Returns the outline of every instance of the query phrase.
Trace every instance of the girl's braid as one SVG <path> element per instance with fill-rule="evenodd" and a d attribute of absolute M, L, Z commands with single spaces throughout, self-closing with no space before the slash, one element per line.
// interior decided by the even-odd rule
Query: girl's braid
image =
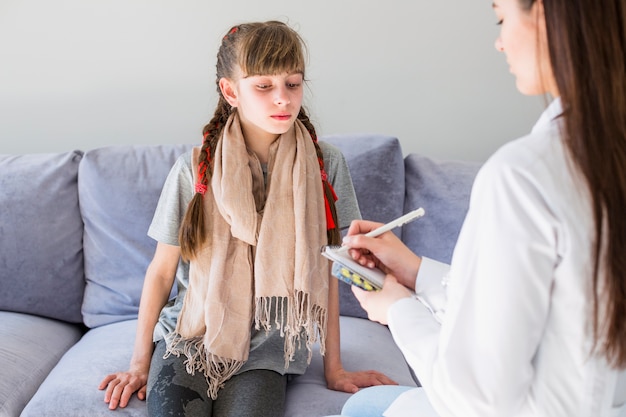
<path fill-rule="evenodd" d="M 217 107 L 213 117 L 210 121 L 203 129 L 203 136 L 204 138 L 199 157 L 197 179 L 195 186 L 195 193 L 188 207 L 179 231 L 179 239 L 182 256 L 184 260 L 190 260 L 194 258 L 197 250 L 206 239 L 205 226 L 206 219 L 204 213 L 202 202 L 203 196 L 207 189 L 212 171 L 213 163 L 211 156 L 215 154 L 215 150 L 219 141 L 223 129 L 231 112 L 231 107 L 220 94 Z"/>
<path fill-rule="evenodd" d="M 204 185 L 208 185 L 208 179 L 212 171 L 213 162 L 210 156 L 215 154 L 215 150 L 219 141 L 223 129 L 232 111 L 231 107 L 220 93 L 218 103 L 213 117 L 203 129 L 203 135 L 204 139 L 199 158 L 199 163 L 198 182 Z M 202 164 L 204 166 L 201 171 Z"/>
<path fill-rule="evenodd" d="M 205 226 L 205 217 L 202 202 L 203 196 L 207 189 L 212 171 L 213 162 L 210 157 L 214 154 L 223 129 L 232 110 L 222 95 L 219 86 L 219 80 L 224 77 L 229 78 L 233 77 L 237 66 L 237 59 L 239 52 L 238 43 L 247 25 L 233 26 L 223 38 L 217 55 L 216 74 L 216 81 L 219 100 L 213 117 L 203 130 L 203 142 L 198 162 L 198 172 L 194 195 L 188 206 L 179 231 L 179 240 L 181 251 L 181 255 L 184 260 L 190 260 L 194 258 L 197 252 L 206 239 Z"/>
<path fill-rule="evenodd" d="M 323 153 L 319 145 L 315 129 L 303 107 L 299 111 L 298 118 L 303 124 L 309 133 L 315 146 L 321 173 L 326 211 L 327 225 L 327 237 L 329 245 L 339 245 L 341 240 L 335 202 L 337 198 L 333 188 L 328 180 L 324 165 Z"/>

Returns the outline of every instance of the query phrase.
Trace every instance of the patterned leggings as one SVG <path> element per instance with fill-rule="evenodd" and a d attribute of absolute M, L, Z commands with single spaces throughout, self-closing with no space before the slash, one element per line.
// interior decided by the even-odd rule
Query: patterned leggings
<path fill-rule="evenodd" d="M 193 416 L 214 417 L 252 417 L 283 416 L 286 393 L 287 376 L 268 370 L 251 370 L 231 377 L 220 391 L 216 400 L 212 400 L 207 394 L 208 387 L 204 375 L 200 372 L 190 375 L 186 372 L 184 362 L 185 358 L 172 355 L 163 360 L 166 348 L 165 342 L 161 340 L 156 345 L 152 358 L 148 380 L 147 399 L 148 414 L 152 417 L 170 416 L 181 417 Z"/>

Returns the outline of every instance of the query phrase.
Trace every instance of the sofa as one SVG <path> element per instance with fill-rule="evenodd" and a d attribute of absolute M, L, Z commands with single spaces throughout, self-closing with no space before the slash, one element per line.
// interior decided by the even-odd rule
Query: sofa
<path fill-rule="evenodd" d="M 155 248 L 155 242 L 146 235 L 165 178 L 174 161 L 193 145 L 147 145 L 143 146 L 112 146 L 83 151 L 41 154 L 0 155 L 0 417 L 147 416 L 146 403 L 134 397 L 126 408 L 109 411 L 97 386 L 105 375 L 128 367 L 133 347 L 139 300 L 145 271 Z M 347 159 L 363 218 L 386 222 L 420 206 L 426 210 L 426 216 L 394 231 L 417 253 L 448 262 L 468 205 L 470 188 L 480 164 L 474 162 L 437 160 L 418 154 L 404 155 L 398 139 L 384 135 L 362 134 L 325 135 L 321 139 L 339 147 Z M 369 321 L 345 282 L 340 284 L 341 353 L 344 367 L 349 370 L 375 369 L 385 373 L 400 384 L 413 385 L 417 384 L 385 325 Z M 327 389 L 323 375 L 322 358 L 316 351 L 306 374 L 291 379 L 288 385 L 286 416 L 320 416 L 338 413 L 349 394 Z"/>

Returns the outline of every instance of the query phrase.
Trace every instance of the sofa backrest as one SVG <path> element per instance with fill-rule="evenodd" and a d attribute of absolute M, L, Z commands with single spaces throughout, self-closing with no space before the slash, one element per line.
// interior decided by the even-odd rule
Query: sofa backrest
<path fill-rule="evenodd" d="M 324 135 L 321 139 L 338 147 L 342 152 L 347 161 L 361 212 L 363 218 L 383 222 L 387 222 L 402 215 L 405 187 L 405 179 L 402 149 L 398 139 L 390 136 L 365 134 Z"/>
<path fill-rule="evenodd" d="M 84 289 L 82 239 L 83 225 L 79 211 L 77 184 L 78 167 L 83 154 L 77 151 L 61 153 L 16 155 L 0 155 L 0 310 L 32 314 L 77 323 L 82 321 L 80 307 Z"/>
<path fill-rule="evenodd" d="M 86 286 L 82 310 L 84 322 L 88 327 L 96 327 L 106 324 L 136 318 L 145 272 L 157 245 L 146 233 L 151 221 L 166 177 L 178 156 L 190 149 L 192 145 L 147 145 L 143 146 L 113 146 L 96 149 L 86 152 L 80 165 L 78 185 L 81 211 L 84 223 L 84 245 Z"/>
<path fill-rule="evenodd" d="M 405 159 L 405 175 L 406 181 L 405 212 L 421 207 L 425 208 L 425 216 L 402 227 L 402 241 L 416 253 L 442 262 L 449 263 L 463 222 L 468 208 L 471 188 L 480 164 L 476 162 L 443 160 L 438 160 L 415 154 L 410 154 Z"/>
<path fill-rule="evenodd" d="M 136 318 L 146 266 L 151 260 L 156 243 L 146 235 L 166 176 L 177 157 L 190 149 L 192 145 L 148 145 L 144 146 L 114 146 L 91 150 L 84 154 L 80 151 L 52 154 L 0 155 L 0 310 L 29 313 L 71 322 L 83 321 L 90 327 Z M 386 222 L 420 206 L 425 208 L 426 216 L 395 231 L 416 253 L 449 263 L 468 204 L 471 184 L 481 164 L 461 161 L 440 161 L 415 154 L 403 158 L 399 140 L 383 135 L 341 135 L 324 136 L 319 138 L 336 146 L 343 152 L 349 166 L 363 218 Z M 347 284 L 340 283 L 341 315 L 366 317 Z"/>

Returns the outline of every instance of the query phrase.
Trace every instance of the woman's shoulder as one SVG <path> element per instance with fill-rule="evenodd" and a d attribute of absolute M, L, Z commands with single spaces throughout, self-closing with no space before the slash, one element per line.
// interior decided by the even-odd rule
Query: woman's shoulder
<path fill-rule="evenodd" d="M 560 121 L 557 116 L 561 113 L 560 100 L 554 100 L 544 111 L 530 133 L 503 145 L 485 163 L 486 169 L 509 169 L 532 170 L 542 166 L 554 166 L 556 162 L 565 162 L 566 154 L 562 138 Z"/>
<path fill-rule="evenodd" d="M 514 140 L 505 144 L 496 151 L 484 164 L 483 169 L 493 171 L 509 170 L 520 171 L 534 171 L 538 169 L 543 169 L 560 165 L 565 162 L 565 154 L 562 140 L 558 131 L 552 130 L 545 130 L 537 132 L 533 132 L 527 135 Z"/>
<path fill-rule="evenodd" d="M 477 174 L 472 192 L 476 191 L 477 195 L 494 192 L 504 199 L 504 195 L 517 199 L 525 198 L 532 196 L 539 198 L 551 207 L 560 206 L 559 197 L 574 190 L 575 184 L 567 154 L 560 136 L 557 132 L 543 131 L 535 132 L 505 144 L 490 157 L 481 168 Z"/>

